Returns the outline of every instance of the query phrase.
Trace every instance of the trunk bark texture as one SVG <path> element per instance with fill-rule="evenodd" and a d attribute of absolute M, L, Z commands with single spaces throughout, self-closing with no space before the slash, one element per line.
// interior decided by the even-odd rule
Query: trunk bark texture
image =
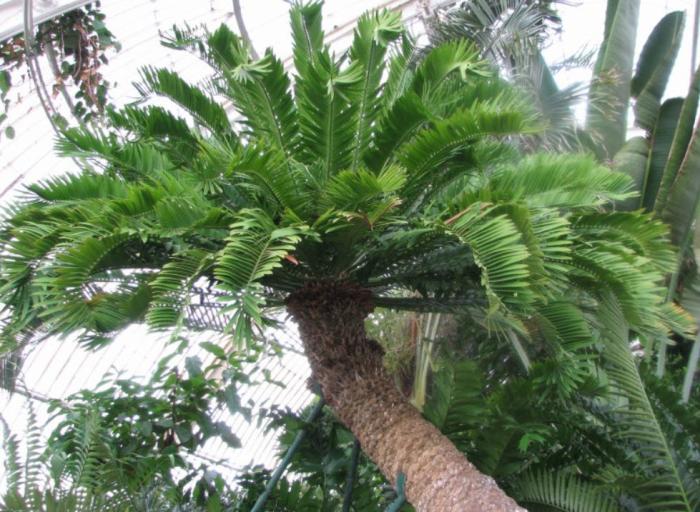
<path fill-rule="evenodd" d="M 502 491 L 491 477 L 482 474 L 431 424 L 400 394 L 382 363 L 382 349 L 376 342 L 367 338 L 363 320 L 373 309 L 370 291 L 347 283 L 319 283 L 309 285 L 291 295 L 287 302 L 288 310 L 297 322 L 314 377 L 320 385 L 324 396 L 339 418 L 356 436 L 366 454 L 375 462 L 386 477 L 395 484 L 397 475 L 402 471 L 406 476 L 406 497 L 420 512 L 520 512 L 524 510 Z"/>

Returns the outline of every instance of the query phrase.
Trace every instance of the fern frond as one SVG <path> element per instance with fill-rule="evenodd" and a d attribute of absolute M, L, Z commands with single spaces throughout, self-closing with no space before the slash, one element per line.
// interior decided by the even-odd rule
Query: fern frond
<path fill-rule="evenodd" d="M 263 58 L 253 63 L 243 41 L 223 25 L 208 38 L 208 46 L 211 57 L 223 74 L 223 82 L 220 87 L 222 92 L 230 98 L 239 112 L 243 115 L 243 120 L 254 137 L 268 140 L 288 158 L 292 156 L 296 146 L 298 133 L 297 113 L 291 94 L 290 80 L 285 71 L 282 62 L 268 50 Z"/>
<path fill-rule="evenodd" d="M 290 254 L 309 231 L 307 226 L 277 227 L 270 216 L 260 210 L 245 210 L 240 212 L 237 220 L 232 224 L 226 246 L 218 255 L 213 272 L 219 283 L 218 287 L 227 293 L 227 301 L 231 302 L 233 310 L 239 315 L 235 317 L 236 327 L 242 332 L 234 333 L 242 339 L 250 338 L 252 334 L 252 325 L 262 323 L 261 308 L 265 301 L 261 298 L 262 280 L 281 267 L 285 257 Z"/>
<path fill-rule="evenodd" d="M 380 83 L 384 69 L 384 58 L 388 45 L 402 34 L 403 30 L 400 13 L 384 10 L 364 14 L 358 20 L 352 45 L 349 52 L 351 66 L 356 63 L 361 67 L 362 73 L 354 132 L 352 156 L 350 168 L 354 170 L 359 166 L 362 160 L 363 153 L 368 146 L 372 129 L 379 111 L 381 95 L 379 93 Z"/>
<path fill-rule="evenodd" d="M 519 502 L 529 510 L 533 511 L 590 512 L 614 512 L 622 510 L 617 500 L 601 486 L 584 480 L 573 472 L 553 472 L 545 470 L 530 470 L 519 476 L 514 484 L 514 493 Z"/>
<path fill-rule="evenodd" d="M 146 67 L 141 70 L 141 76 L 143 84 L 140 88 L 143 95 L 152 92 L 167 97 L 191 114 L 196 121 L 210 130 L 213 135 L 227 138 L 236 139 L 224 108 L 195 86 L 188 84 L 177 74 L 169 70 Z"/>
<path fill-rule="evenodd" d="M 41 428 L 37 420 L 36 415 L 32 401 L 27 401 L 27 426 L 25 438 L 26 451 L 26 455 L 24 467 L 24 473 L 22 477 L 23 493 L 26 497 L 31 490 L 41 488 L 40 483 L 44 477 L 42 468 L 41 437 Z"/>
<path fill-rule="evenodd" d="M 311 65 L 306 66 L 297 78 L 296 85 L 296 98 L 299 117 L 300 136 L 299 158 L 302 162 L 309 163 L 320 162 L 325 176 L 328 177 L 351 165 L 352 159 L 354 128 L 358 110 L 358 98 L 362 77 L 362 68 L 356 64 L 341 70 L 327 49 L 316 55 Z"/>
<path fill-rule="evenodd" d="M 633 356 L 629 348 L 628 327 L 622 307 L 611 293 L 601 295 L 598 317 L 604 330 L 604 339 L 607 345 L 603 355 L 608 364 L 607 372 L 614 384 L 616 392 L 623 398 L 616 412 L 622 419 L 615 432 L 619 438 L 629 442 L 637 454 L 642 475 L 631 491 L 645 506 L 651 509 L 691 512 L 694 508 L 691 504 L 691 497 L 682 477 L 683 472 L 675 459 L 668 440 L 665 436 L 658 417 L 653 409 Z"/>
<path fill-rule="evenodd" d="M 480 424 L 486 411 L 486 402 L 482 394 L 483 383 L 479 369 L 473 361 L 466 360 L 451 364 L 443 363 L 433 375 L 429 398 L 423 410 L 424 416 L 432 423 L 462 451 L 468 451 L 473 434 L 472 430 Z"/>
<path fill-rule="evenodd" d="M 506 200 L 522 200 L 533 206 L 568 208 L 594 207 L 613 201 L 621 201 L 633 196 L 631 179 L 623 173 L 613 172 L 598 164 L 591 156 L 570 155 L 536 154 L 525 158 L 516 164 L 510 164 L 495 172 L 488 184 L 490 197 Z"/>
<path fill-rule="evenodd" d="M 3 458 L 4 472 L 6 480 L 6 493 L 12 493 L 19 492 L 23 477 L 24 471 L 19 455 L 19 446 L 16 434 L 12 433 L 5 419 L 0 414 L 0 421 L 3 431 Z"/>
<path fill-rule="evenodd" d="M 313 1 L 308 3 L 294 5 L 290 10 L 290 16 L 292 33 L 294 62 L 295 68 L 300 75 L 306 74 L 308 65 L 313 64 L 318 53 L 322 51 L 324 44 L 324 34 L 322 28 L 322 1 Z"/>
<path fill-rule="evenodd" d="M 426 187 L 425 179 L 434 180 L 442 178 L 436 171 L 444 166 L 452 158 L 456 158 L 462 151 L 468 151 L 470 145 L 485 137 L 503 137 L 528 131 L 532 128 L 523 113 L 517 110 L 510 111 L 486 106 L 481 106 L 461 111 L 446 119 L 435 122 L 433 126 L 418 133 L 418 135 L 399 150 L 399 160 L 409 172 L 410 186 L 404 193 L 409 197 L 413 197 Z"/>
<path fill-rule="evenodd" d="M 387 78 L 383 88 L 382 103 L 382 110 L 386 111 L 391 109 L 396 101 L 407 92 L 413 80 L 416 61 L 421 50 L 408 32 L 404 31 L 401 35 L 400 43 L 396 45 L 391 54 L 388 64 L 388 69 Z"/>
<path fill-rule="evenodd" d="M 533 300 L 533 293 L 530 284 L 530 274 L 527 263 L 530 253 L 522 242 L 519 231 L 510 219 L 505 215 L 493 215 L 493 206 L 475 203 L 461 213 L 454 222 L 444 227 L 446 231 L 453 234 L 472 249 L 475 261 L 482 271 L 481 284 L 486 290 L 489 300 L 493 307 L 508 306 L 522 307 L 528 305 Z"/>
<path fill-rule="evenodd" d="M 377 172 L 396 158 L 396 150 L 409 140 L 422 128 L 434 118 L 419 96 L 409 91 L 391 104 L 391 107 L 378 119 L 372 148 L 368 153 L 365 159 L 369 167 Z"/>
<path fill-rule="evenodd" d="M 464 81 L 470 76 L 479 77 L 485 77 L 490 76 L 491 72 L 486 64 L 480 57 L 478 49 L 467 40 L 458 40 L 444 43 L 432 49 L 420 63 L 416 70 L 411 88 L 420 98 L 427 98 L 442 85 L 445 80 L 453 73 L 458 72 Z"/>
<path fill-rule="evenodd" d="M 170 261 L 164 265 L 156 277 L 149 285 L 153 291 L 149 309 L 146 315 L 146 322 L 154 328 L 161 329 L 179 324 L 183 316 L 183 310 L 186 306 L 196 280 L 213 266 L 213 255 L 201 249 L 192 249 L 174 255 Z"/>

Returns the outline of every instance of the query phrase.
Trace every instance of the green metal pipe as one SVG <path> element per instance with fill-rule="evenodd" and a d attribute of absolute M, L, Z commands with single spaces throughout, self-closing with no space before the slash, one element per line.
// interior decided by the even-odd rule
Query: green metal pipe
<path fill-rule="evenodd" d="M 342 512 L 350 512 L 350 508 L 352 501 L 352 494 L 353 488 L 357 467 L 359 461 L 360 447 L 359 441 L 355 438 L 352 449 L 351 456 L 351 461 L 347 476 L 342 508 Z"/>
<path fill-rule="evenodd" d="M 398 512 L 402 506 L 406 503 L 405 490 L 405 482 L 406 478 L 403 473 L 399 473 L 397 477 L 396 489 L 397 497 L 387 508 L 385 512 Z"/>
<path fill-rule="evenodd" d="M 251 512 L 263 512 L 265 505 L 278 482 L 283 475 L 293 456 L 299 448 L 306 434 L 306 429 L 302 428 L 297 434 L 293 442 L 288 449 L 283 459 L 273 473 L 263 492 L 258 498 Z M 309 415 L 306 421 L 309 423 L 315 421 L 320 414 L 324 405 L 324 401 L 321 397 Z"/>

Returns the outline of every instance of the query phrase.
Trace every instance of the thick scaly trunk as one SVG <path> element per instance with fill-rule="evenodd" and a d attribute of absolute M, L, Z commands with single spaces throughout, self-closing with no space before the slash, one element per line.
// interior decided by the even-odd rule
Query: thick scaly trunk
<path fill-rule="evenodd" d="M 415 408 L 405 401 L 382 365 L 382 350 L 376 342 L 367 338 L 363 320 L 373 308 L 369 291 L 344 283 L 318 283 L 304 288 L 291 295 L 287 303 L 288 309 L 297 322 L 314 377 L 320 385 L 324 396 L 339 418 L 357 437 L 363 449 L 393 484 L 400 471 L 406 475 L 406 496 L 419 511 L 454 512 L 525 511 L 501 491 L 493 479 L 480 473 L 435 427 L 425 420 Z"/>

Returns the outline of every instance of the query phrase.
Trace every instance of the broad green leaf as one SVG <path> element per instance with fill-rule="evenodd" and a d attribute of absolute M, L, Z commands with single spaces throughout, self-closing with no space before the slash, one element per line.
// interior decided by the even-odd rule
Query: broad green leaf
<path fill-rule="evenodd" d="M 629 139 L 621 149 L 616 154 L 612 164 L 613 169 L 626 174 L 634 181 L 634 189 L 638 194 L 625 200 L 616 202 L 616 209 L 626 211 L 635 210 L 640 207 L 641 195 L 646 175 L 647 163 L 649 156 L 649 141 L 644 137 L 639 136 Z"/>
<path fill-rule="evenodd" d="M 659 111 L 652 134 L 650 156 L 647 161 L 641 204 L 647 211 L 653 211 L 670 151 L 676 128 L 683 104 L 683 98 L 675 98 L 665 101 Z"/>
<path fill-rule="evenodd" d="M 664 172 L 655 207 L 657 212 L 661 212 L 665 207 L 670 189 L 676 178 L 679 169 L 688 149 L 693 133 L 693 128 L 700 98 L 700 66 L 695 73 L 681 111 L 675 131 L 671 148 Z"/>
<path fill-rule="evenodd" d="M 662 98 L 681 43 L 685 16 L 683 12 L 678 11 L 667 14 L 656 26 L 646 42 L 639 59 L 635 75 L 631 82 L 631 95 L 636 99 L 634 109 L 637 125 L 647 130 L 651 131 L 655 126 Z"/>
<path fill-rule="evenodd" d="M 600 144 L 599 157 L 612 158 L 623 145 L 627 128 L 627 112 L 630 95 L 629 85 L 632 75 L 640 4 L 640 0 L 608 0 L 605 37 L 595 65 L 593 79 L 590 90 L 586 122 L 586 128 Z"/>
<path fill-rule="evenodd" d="M 696 216 L 697 209 L 700 198 L 700 120 L 695 128 L 687 153 L 682 163 L 675 180 L 670 189 L 667 203 L 661 215 L 665 222 L 671 226 L 671 240 L 679 249 L 682 255 L 691 238 L 691 229 Z"/>

